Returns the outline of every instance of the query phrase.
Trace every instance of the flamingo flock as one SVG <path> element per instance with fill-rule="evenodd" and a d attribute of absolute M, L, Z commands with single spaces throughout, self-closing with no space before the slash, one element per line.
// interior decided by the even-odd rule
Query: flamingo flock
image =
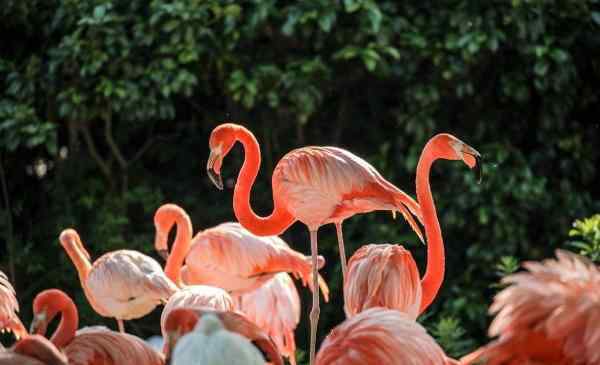
<path fill-rule="evenodd" d="M 600 268 L 579 255 L 557 250 L 557 259 L 525 263 L 525 271 L 505 277 L 506 286 L 495 298 L 489 313 L 497 315 L 489 328 L 491 342 L 460 359 L 451 359 L 416 320 L 433 303 L 443 283 L 445 272 L 445 253 L 442 232 L 429 183 L 430 170 L 436 160 L 461 161 L 472 169 L 480 169 L 480 153 L 451 134 L 435 134 L 424 147 L 416 170 L 416 200 L 388 181 L 369 163 L 343 148 L 310 146 L 291 151 L 280 160 L 272 173 L 273 211 L 268 217 L 257 216 L 250 204 L 250 194 L 261 164 L 260 146 L 251 131 L 240 125 L 226 122 L 211 131 L 207 174 L 218 189 L 223 189 L 221 170 L 224 159 L 238 141 L 246 154 L 234 188 L 233 209 L 238 222 L 228 222 L 194 233 L 191 219 L 182 207 L 170 203 L 160 206 L 154 214 L 155 250 L 165 261 L 164 268 L 150 256 L 126 249 L 105 253 L 93 262 L 76 229 L 66 228 L 57 237 L 75 268 L 88 303 L 100 316 L 117 319 L 118 332 L 101 326 L 79 328 L 78 310 L 69 296 L 58 288 L 41 291 L 33 301 L 33 319 L 29 330 L 21 323 L 16 292 L 4 273 L 0 272 L 0 329 L 14 333 L 17 342 L 7 350 L 0 346 L 0 365 L 110 365 L 125 364 L 148 365 L 283 365 L 285 361 L 296 365 L 295 330 L 300 321 L 301 304 L 294 278 L 312 291 L 312 307 L 310 312 L 309 365 L 476 365 L 552 364 L 557 365 L 600 365 Z M 343 222 L 354 215 L 378 210 L 400 212 L 416 235 L 427 245 L 427 268 L 422 278 L 410 251 L 398 244 L 367 244 L 356 251 L 347 263 L 342 228 Z M 327 303 L 330 290 L 318 271 L 327 265 L 318 252 L 317 230 L 330 222 L 335 225 L 342 270 L 344 309 L 347 319 L 333 328 L 317 350 L 316 336 L 320 310 L 320 294 Z M 164 305 L 159 325 L 164 343 L 160 349 L 125 331 L 124 321 L 144 317 L 160 305 Z M 277 237 L 298 220 L 308 227 L 311 256 L 305 256 Z M 56 330 L 47 338 L 47 328 L 57 319 Z M 176 228 L 174 242 L 169 244 L 169 232 Z"/>

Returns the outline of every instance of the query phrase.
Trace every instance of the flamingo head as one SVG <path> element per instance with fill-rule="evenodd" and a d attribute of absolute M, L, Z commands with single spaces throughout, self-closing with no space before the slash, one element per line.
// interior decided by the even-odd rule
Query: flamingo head
<path fill-rule="evenodd" d="M 481 155 L 479 152 L 456 137 L 446 133 L 442 133 L 433 137 L 430 142 L 432 143 L 436 151 L 437 157 L 449 160 L 462 160 L 470 169 L 475 169 L 479 177 L 479 181 L 480 183 L 482 178 L 481 163 Z"/>
<path fill-rule="evenodd" d="M 30 327 L 30 333 L 32 334 L 45 335 L 47 330 L 47 326 L 58 313 L 66 306 L 70 304 L 74 307 L 74 304 L 70 298 L 63 292 L 57 289 L 50 289 L 40 292 L 35 298 L 33 304 L 33 318 Z"/>
<path fill-rule="evenodd" d="M 157 210 L 154 216 L 154 223 L 156 231 L 155 242 L 154 246 L 159 255 L 166 261 L 169 255 L 168 242 L 168 235 L 173 226 L 180 217 L 187 217 L 187 214 L 178 206 L 174 204 L 164 204 Z"/>
<path fill-rule="evenodd" d="M 85 248 L 82 243 L 80 237 L 76 231 L 73 228 L 69 228 L 62 231 L 59 237 L 59 240 L 62 246 L 68 251 L 78 251 L 82 253 L 88 260 L 88 261 L 92 259 L 89 253 Z"/>
<path fill-rule="evenodd" d="M 231 123 L 226 123 L 218 126 L 212 131 L 209 141 L 210 155 L 207 164 L 207 172 L 211 180 L 219 190 L 223 190 L 223 184 L 221 174 L 221 170 L 222 162 L 225 157 L 230 151 L 236 141 L 237 132 L 244 127 Z"/>
<path fill-rule="evenodd" d="M 163 352 L 168 360 L 170 355 L 179 339 L 184 335 L 192 331 L 195 327 L 199 319 L 198 314 L 193 310 L 186 308 L 177 308 L 170 312 L 165 323 L 166 339 L 165 337 Z"/>

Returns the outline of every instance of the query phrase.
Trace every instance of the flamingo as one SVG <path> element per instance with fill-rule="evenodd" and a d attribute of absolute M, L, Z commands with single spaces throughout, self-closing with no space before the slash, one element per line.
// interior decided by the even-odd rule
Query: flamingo
<path fill-rule="evenodd" d="M 0 271 L 0 329 L 3 332 L 7 330 L 13 332 L 16 338 L 18 339 L 26 335 L 27 331 L 20 320 L 17 314 L 19 310 L 19 305 L 15 295 L 15 291 L 4 272 Z"/>
<path fill-rule="evenodd" d="M 586 258 L 563 250 L 556 250 L 556 259 L 547 259 L 541 262 L 527 262 L 522 265 L 528 271 L 512 274 L 504 278 L 502 282 L 510 285 L 495 296 L 489 312 L 496 315 L 489 329 L 489 335 L 499 337 L 487 345 L 461 359 L 461 364 L 474 364 L 481 362 L 490 365 L 542 364 L 565 365 L 573 364 L 590 365 L 600 365 L 600 269 Z"/>
<path fill-rule="evenodd" d="M 423 222 L 422 208 L 408 195 L 383 178 L 369 163 L 347 151 L 336 147 L 306 147 L 294 150 L 285 155 L 275 167 L 272 178 L 274 209 L 269 217 L 259 217 L 250 206 L 250 191 L 259 170 L 261 157 L 258 142 L 252 133 L 243 126 L 227 123 L 214 128 L 209 139 L 210 154 L 207 164 L 208 175 L 219 190 L 223 188 L 220 172 L 223 160 L 237 140 L 244 146 L 245 158 L 235 187 L 233 207 L 236 217 L 245 228 L 258 235 L 277 235 L 284 231 L 297 220 L 307 225 L 310 235 L 315 285 L 317 265 L 317 230 L 323 224 L 334 223 L 336 227 L 343 277 L 346 278 L 346 262 L 341 225 L 344 220 L 356 214 L 379 210 L 400 211 L 422 241 L 422 234 L 411 213 Z M 422 168 L 427 168 L 437 158 L 462 159 L 471 167 L 475 166 L 478 153 L 453 136 L 445 134 L 434 137 L 434 142 L 430 141 L 427 155 L 421 159 Z M 313 301 L 310 316 L 311 327 L 310 342 L 310 365 L 314 364 L 317 325 L 320 311 L 318 294 L 313 292 Z M 435 287 L 434 279 L 439 279 L 439 266 L 423 278 L 429 292 L 424 293 L 423 305 L 428 305 Z M 424 195 L 432 196 L 428 186 L 422 187 Z M 431 204 L 428 214 L 431 219 L 435 207 Z M 430 231 L 439 230 L 439 224 L 434 228 L 430 223 Z M 432 255 L 439 254 L 439 250 L 428 250 Z"/>
<path fill-rule="evenodd" d="M 200 232 L 192 239 L 192 225 L 188 215 L 183 209 L 174 204 L 165 204 L 159 208 L 155 214 L 156 239 L 155 248 L 164 257 L 168 257 L 164 272 L 173 280 L 180 283 L 182 275 L 186 278 L 185 284 L 201 284 L 219 287 L 234 295 L 239 295 L 253 290 L 261 286 L 279 272 L 291 272 L 298 276 L 313 289 L 311 266 L 310 259 L 291 249 L 280 237 L 259 237 L 249 232 L 238 223 L 224 223 Z M 170 256 L 168 253 L 168 233 L 175 224 L 177 228 L 177 234 Z M 326 301 L 329 291 L 326 284 L 321 277 L 316 276 Z M 320 266 L 324 265 L 324 260 L 321 256 L 318 262 Z M 185 260 L 186 265 L 182 274 L 182 266 Z"/>
<path fill-rule="evenodd" d="M 100 315 L 106 317 L 114 317 L 118 323 L 119 331 L 124 333 L 124 326 L 123 321 L 143 317 L 152 311 L 159 303 L 164 302 L 174 293 L 178 290 L 177 286 L 167 277 L 158 263 L 150 257 L 139 252 L 131 250 L 119 250 L 107 253 L 100 257 L 91 265 L 90 256 L 84 247 L 78 234 L 74 229 L 65 229 L 60 235 L 59 239 L 63 247 L 76 267 L 83 290 L 92 308 Z"/>
<path fill-rule="evenodd" d="M 298 292 L 291 277 L 286 273 L 279 273 L 258 289 L 235 298 L 236 305 L 237 309 L 246 314 L 248 318 L 269 334 L 277 346 L 282 355 L 286 357 L 292 365 L 296 365 L 295 354 L 296 348 L 294 332 L 300 320 L 300 311 L 301 307 Z"/>
<path fill-rule="evenodd" d="M 39 335 L 26 335 L 18 341 L 10 350 L 0 349 L 0 365 L 68 365 L 66 356 L 59 351 L 50 341 Z"/>
<path fill-rule="evenodd" d="M 151 365 L 165 365 L 164 356 L 153 349 L 141 339 L 131 335 L 112 331 L 100 326 L 87 327 L 77 331 L 79 319 L 77 309 L 73 301 L 63 292 L 57 289 L 49 289 L 38 294 L 34 300 L 33 305 L 34 316 L 31 326 L 31 332 L 40 335 L 44 335 L 48 325 L 59 313 L 61 317 L 60 322 L 50 341 L 58 348 L 63 350 L 69 361 L 69 365 L 113 365 L 128 364 Z"/>
<path fill-rule="evenodd" d="M 254 345 L 246 338 L 234 332 L 230 332 L 224 329 L 223 325 L 217 316 L 212 314 L 208 314 L 203 316 L 195 327 L 193 331 L 183 336 L 178 342 L 174 349 L 172 365 L 212 364 L 243 365 L 265 365 L 264 358 Z"/>
<path fill-rule="evenodd" d="M 207 309 L 178 308 L 170 312 L 166 320 L 165 354 L 168 360 L 179 339 L 184 335 L 192 331 L 200 319 L 207 314 L 217 316 L 227 331 L 234 332 L 246 338 L 256 345 L 262 352 L 267 360 L 274 365 L 283 365 L 283 361 L 279 352 L 276 346 L 268 335 L 242 313 L 231 311 L 218 311 Z"/>
<path fill-rule="evenodd" d="M 322 344 L 316 359 L 316 365 L 443 365 L 458 364 L 455 360 L 448 358 L 440 347 L 421 325 L 405 313 L 393 310 L 377 307 L 373 307 L 347 319 L 331 331 Z"/>

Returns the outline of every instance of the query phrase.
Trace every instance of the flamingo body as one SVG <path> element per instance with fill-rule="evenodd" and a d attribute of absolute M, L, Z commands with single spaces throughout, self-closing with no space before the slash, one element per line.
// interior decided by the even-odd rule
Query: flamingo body
<path fill-rule="evenodd" d="M 344 299 L 346 316 L 351 317 L 371 307 L 381 307 L 398 310 L 405 313 L 411 318 L 416 319 L 420 311 L 422 292 L 419 272 L 411 254 L 401 246 L 388 244 L 372 244 L 361 247 L 348 261 L 348 279 L 344 285 Z"/>
<path fill-rule="evenodd" d="M 292 365 L 296 365 L 295 354 L 296 348 L 294 332 L 300 320 L 300 312 L 301 308 L 299 295 L 292 279 L 287 273 L 279 273 L 261 287 L 236 298 L 236 304 L 238 309 L 244 313 L 270 336 L 283 356 L 287 357 Z"/>
<path fill-rule="evenodd" d="M 425 329 L 406 314 L 398 311 L 381 308 L 370 308 L 346 320 L 332 330 L 323 342 L 316 358 L 316 365 L 434 365 L 450 364 L 454 361 L 447 358 L 444 352 L 432 337 L 428 335 Z"/>
<path fill-rule="evenodd" d="M 4 272 L 0 271 L 0 330 L 8 330 L 13 332 L 17 338 L 17 339 L 26 335 L 27 331 L 24 327 L 17 314 L 19 310 L 19 305 L 15 295 L 15 291 Z"/>

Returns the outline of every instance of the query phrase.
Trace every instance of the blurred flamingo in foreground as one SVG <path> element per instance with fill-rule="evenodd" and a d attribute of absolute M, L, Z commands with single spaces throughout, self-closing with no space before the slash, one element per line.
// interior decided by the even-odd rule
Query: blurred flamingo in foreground
<path fill-rule="evenodd" d="M 332 330 L 322 344 L 316 359 L 316 365 L 443 365 L 458 364 L 455 360 L 447 358 L 444 352 L 432 337 L 428 335 L 425 329 L 412 318 L 401 312 L 382 308 L 375 307 L 366 310 L 346 320 Z"/>
<path fill-rule="evenodd" d="M 244 313 L 270 336 L 277 346 L 282 355 L 286 357 L 292 365 L 296 365 L 295 354 L 296 348 L 294 332 L 300 320 L 300 311 L 301 307 L 299 295 L 293 281 L 287 273 L 279 273 L 261 287 L 243 295 L 235 298 L 237 308 Z"/>
<path fill-rule="evenodd" d="M 317 287 L 317 231 L 320 226 L 330 223 L 335 223 L 343 273 L 346 277 L 346 260 L 343 241 L 342 224 L 344 220 L 356 214 L 380 210 L 400 211 L 421 239 L 422 233 L 410 213 L 422 219 L 420 208 L 412 198 L 386 180 L 367 162 L 346 150 L 334 147 L 305 147 L 291 151 L 280 160 L 273 172 L 272 183 L 274 210 L 268 217 L 260 217 L 250 207 L 250 192 L 260 168 L 261 156 L 259 145 L 254 135 L 247 128 L 235 124 L 227 123 L 218 126 L 212 131 L 209 142 L 210 154 L 207 165 L 207 171 L 211 179 L 219 189 L 223 188 L 222 179 L 220 173 L 223 160 L 237 140 L 244 146 L 245 158 L 237 180 L 234 192 L 234 212 L 239 222 L 252 233 L 263 236 L 279 235 L 297 220 L 303 223 L 309 228 L 313 266 L 313 287 Z M 317 325 L 320 311 L 318 293 L 314 292 L 311 314 L 310 365 L 314 364 Z"/>
<path fill-rule="evenodd" d="M 265 361 L 262 355 L 252 343 L 246 338 L 234 332 L 230 332 L 225 329 L 218 317 L 212 314 L 205 314 L 195 326 L 193 331 L 181 337 L 176 346 L 173 352 L 172 365 L 187 365 L 200 364 L 215 365 L 219 364 L 236 365 L 264 365 Z"/>
<path fill-rule="evenodd" d="M 92 308 L 99 314 L 105 317 L 113 317 L 117 319 L 120 332 L 124 332 L 123 320 L 128 320 L 143 317 L 149 313 L 159 304 L 166 301 L 178 288 L 164 273 L 158 262 L 148 256 L 134 250 L 119 250 L 107 253 L 100 257 L 91 265 L 90 260 L 90 255 L 85 249 L 77 232 L 73 229 L 65 229 L 60 236 L 60 242 L 76 267 L 83 290 Z"/>
<path fill-rule="evenodd" d="M 312 266 L 309 258 L 293 250 L 279 237 L 259 237 L 246 230 L 238 223 L 224 223 L 200 232 L 192 239 L 192 227 L 190 218 L 183 209 L 173 204 L 165 204 L 159 208 L 155 214 L 156 239 L 155 248 L 164 257 L 168 257 L 164 272 L 173 280 L 180 283 L 182 266 L 185 260 L 185 283 L 209 285 L 222 288 L 233 295 L 239 295 L 259 287 L 280 272 L 290 272 L 299 277 L 312 288 Z M 168 249 L 168 234 L 175 224 L 177 228 L 177 234 L 171 253 L 167 255 Z M 327 301 L 329 289 L 323 279 L 317 275 L 318 283 Z M 320 256 L 319 267 L 323 266 L 324 260 Z"/>
<path fill-rule="evenodd" d="M 600 365 L 600 270 L 595 264 L 583 257 L 566 251 L 556 250 L 557 259 L 547 259 L 541 262 L 527 262 L 523 264 L 527 271 L 509 275 L 501 281 L 509 286 L 496 295 L 489 311 L 497 314 L 489 329 L 489 336 L 498 336 L 498 338 L 475 352 L 462 358 L 460 364 L 515 365 L 519 364 L 588 365 Z"/>
<path fill-rule="evenodd" d="M 400 245 L 368 245 L 361 248 L 350 258 L 348 279 L 344 284 L 345 312 L 349 317 L 358 313 L 367 308 L 378 306 L 402 311 L 415 318 L 433 302 L 443 282 L 445 269 L 445 255 L 442 233 L 430 188 L 429 177 L 432 165 L 438 159 L 461 160 L 471 168 L 476 167 L 480 154 L 475 150 L 450 134 L 438 134 L 430 139 L 423 150 L 417 166 L 416 183 L 417 200 L 421 209 L 427 243 L 427 269 L 422 281 L 412 255 Z"/>
<path fill-rule="evenodd" d="M 194 330 L 199 320 L 205 315 L 215 315 L 223 325 L 227 331 L 236 333 L 246 338 L 254 344 L 264 354 L 266 359 L 274 365 L 283 365 L 283 361 L 279 352 L 276 346 L 266 333 L 241 313 L 229 311 L 202 310 L 186 308 L 177 308 L 170 312 L 166 320 L 165 354 L 169 362 L 172 353 L 178 342 L 182 336 Z"/>
<path fill-rule="evenodd" d="M 34 316 L 31 326 L 31 332 L 41 335 L 45 334 L 48 324 L 60 313 L 60 322 L 50 341 L 58 348 L 62 349 L 69 361 L 69 365 L 117 365 L 126 364 L 149 365 L 165 365 L 164 356 L 157 352 L 142 340 L 132 335 L 115 332 L 100 326 L 83 328 L 77 331 L 78 325 L 78 313 L 75 304 L 64 292 L 56 289 L 50 289 L 39 293 L 34 300 L 33 307 Z"/>
<path fill-rule="evenodd" d="M 0 349 L 0 365 L 68 365 L 66 356 L 59 351 L 52 343 L 43 337 L 38 335 L 25 335 L 25 337 L 18 341 L 10 350 Z"/>
<path fill-rule="evenodd" d="M 12 331 L 17 339 L 21 338 L 27 334 L 27 331 L 20 320 L 17 314 L 19 310 L 19 305 L 15 295 L 15 291 L 4 272 L 0 271 L 0 329 L 3 332 L 7 330 Z"/>

